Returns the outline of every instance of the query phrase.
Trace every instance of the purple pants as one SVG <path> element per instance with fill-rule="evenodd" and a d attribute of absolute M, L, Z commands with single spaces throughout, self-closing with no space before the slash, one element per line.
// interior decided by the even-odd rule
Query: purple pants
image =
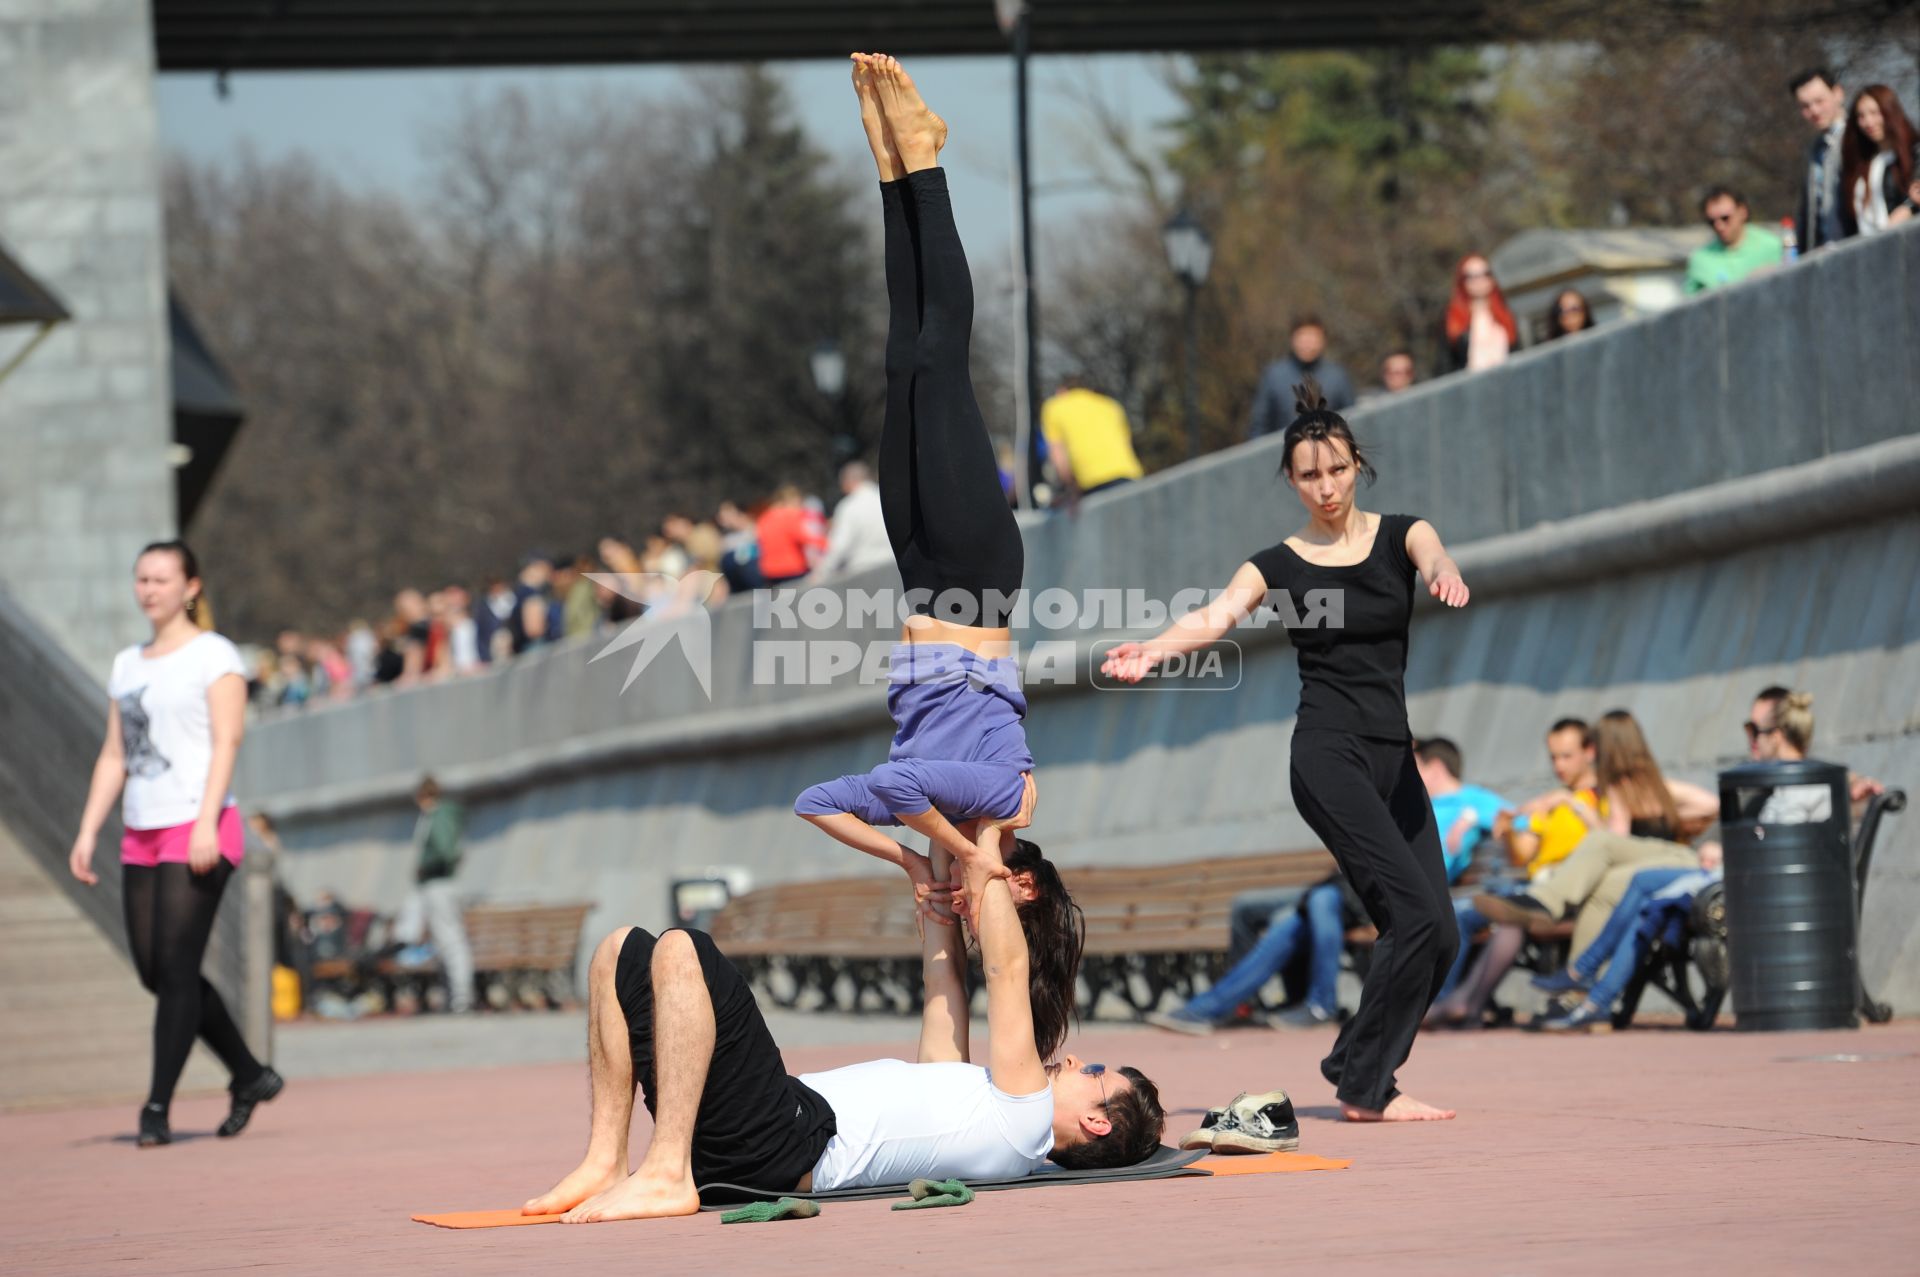
<path fill-rule="evenodd" d="M 970 762 L 909 758 L 885 762 L 867 774 L 845 776 L 808 788 L 796 801 L 794 811 L 801 816 L 852 813 L 872 825 L 898 825 L 900 815 L 917 815 L 936 808 L 953 822 L 982 817 L 1001 820 L 1017 813 L 1024 796 L 1023 772 L 1032 769 L 1014 762 Z"/>

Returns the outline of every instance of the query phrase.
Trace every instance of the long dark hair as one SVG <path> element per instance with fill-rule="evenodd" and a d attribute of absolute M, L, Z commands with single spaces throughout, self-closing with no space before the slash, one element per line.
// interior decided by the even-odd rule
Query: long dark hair
<path fill-rule="evenodd" d="M 1044 857 L 1039 846 L 1025 839 L 1015 839 L 1014 849 L 1003 861 L 1012 874 L 1031 874 L 1035 892 L 1034 899 L 1018 904 L 1017 911 L 1029 951 L 1030 994 L 1036 1047 L 1042 1061 L 1051 1059 L 1065 1043 L 1070 1027 L 1078 1022 L 1077 980 L 1085 943 L 1085 915 L 1066 890 L 1056 867 Z"/>
<path fill-rule="evenodd" d="M 1898 187 L 1903 191 L 1913 182 L 1916 138 L 1916 131 L 1892 89 L 1883 84 L 1872 84 L 1861 90 L 1849 112 L 1842 144 L 1841 190 L 1843 206 L 1851 211 L 1855 185 L 1866 176 L 1877 152 L 1883 148 L 1892 151 L 1890 163 L 1896 174 Z M 1858 105 L 1862 98 L 1872 98 L 1880 110 L 1883 119 L 1884 143 L 1874 144 L 1858 126 Z M 1868 197 L 1879 200 L 1882 193 L 1873 190 Z"/>
<path fill-rule="evenodd" d="M 1585 331 L 1593 327 L 1594 319 L 1591 305 L 1586 297 L 1577 289 L 1568 288 L 1562 290 L 1555 296 L 1547 317 L 1547 341 L 1567 336 L 1576 331 Z M 1583 327 L 1578 330 L 1568 328 L 1561 307 L 1569 296 L 1579 303 L 1584 321 Z"/>
<path fill-rule="evenodd" d="M 1345 447 L 1359 475 L 1371 483 L 1377 478 L 1374 468 L 1356 440 L 1350 427 L 1343 417 L 1329 407 L 1328 401 L 1316 381 L 1310 377 L 1293 387 L 1297 415 L 1284 432 L 1281 473 L 1291 476 L 1296 446 L 1302 443 L 1337 443 Z"/>

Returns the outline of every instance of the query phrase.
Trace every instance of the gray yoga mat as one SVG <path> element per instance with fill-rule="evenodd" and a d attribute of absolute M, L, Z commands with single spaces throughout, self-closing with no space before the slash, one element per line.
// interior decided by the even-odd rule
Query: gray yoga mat
<path fill-rule="evenodd" d="M 1073 1171 L 1048 1163 L 1041 1170 L 1020 1178 L 964 1181 L 977 1192 L 1008 1190 L 1060 1184 L 1083 1184 L 1147 1180 L 1183 1176 L 1206 1176 L 1212 1173 L 1192 1165 L 1207 1155 L 1207 1150 L 1182 1151 L 1162 1145 L 1146 1160 L 1128 1167 Z M 723 1192 L 732 1200 L 725 1204 L 703 1205 L 703 1210 L 718 1210 L 747 1201 L 768 1201 L 789 1197 L 821 1202 L 864 1200 L 907 1196 L 910 1186 L 903 1184 L 813 1192 L 765 1190 L 730 1184 L 699 1185 L 703 1198 L 710 1192 Z"/>

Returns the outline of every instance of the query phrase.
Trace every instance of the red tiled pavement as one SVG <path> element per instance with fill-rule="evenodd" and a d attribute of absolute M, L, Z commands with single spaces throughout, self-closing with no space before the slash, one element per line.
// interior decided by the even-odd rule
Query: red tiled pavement
<path fill-rule="evenodd" d="M 1424 1037 L 1403 1079 L 1412 1093 L 1461 1108 L 1455 1123 L 1363 1129 L 1327 1120 L 1331 1095 L 1313 1067 L 1325 1035 L 1239 1032 L 1201 1041 L 1114 1030 L 1089 1032 L 1076 1048 L 1087 1057 L 1142 1066 L 1162 1081 L 1176 1139 L 1197 1110 L 1241 1090 L 1288 1086 L 1302 1109 L 1305 1150 L 1355 1160 L 1347 1172 L 1048 1189 L 985 1195 L 966 1209 L 892 1214 L 885 1203 L 832 1204 L 814 1221 L 722 1228 L 715 1216 L 646 1223 L 451 1232 L 409 1222 L 409 1212 L 510 1206 L 569 1169 L 583 1142 L 585 1091 L 581 1068 L 549 1066 L 300 1081 L 237 1142 L 200 1138 L 152 1152 L 130 1147 L 131 1108 L 0 1115 L 0 1273 L 307 1271 L 330 1274 L 595 1272 L 818 1273 L 966 1270 L 1044 1272 L 1272 1271 L 1304 1265 L 1348 1271 L 1594 1272 L 1912 1273 L 1920 1269 L 1914 1190 L 1920 1183 L 1920 1025 L 1910 1023 L 1852 1033 L 1753 1035 L 1651 1030 L 1569 1041 L 1508 1032 Z M 887 1053 L 870 1048 L 790 1051 L 790 1066 L 811 1069 Z M 176 1129 L 207 1132 L 222 1112 L 217 1099 L 179 1103 Z M 1848 1063 L 1810 1059 L 1835 1052 L 1865 1057 Z"/>

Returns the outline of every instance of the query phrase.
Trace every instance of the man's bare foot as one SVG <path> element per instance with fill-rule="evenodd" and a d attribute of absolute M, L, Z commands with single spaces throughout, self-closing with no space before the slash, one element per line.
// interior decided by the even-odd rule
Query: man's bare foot
<path fill-rule="evenodd" d="M 910 173 L 938 166 L 940 149 L 946 144 L 948 132 L 946 123 L 928 108 L 908 74 L 896 58 L 877 54 L 873 62 L 877 94 L 887 128 L 905 171 Z"/>
<path fill-rule="evenodd" d="M 621 1169 L 610 1164 L 584 1162 L 564 1177 L 548 1192 L 527 1201 L 521 1209 L 524 1215 L 545 1215 L 562 1213 L 619 1183 L 622 1178 Z"/>
<path fill-rule="evenodd" d="M 1403 1122 L 1452 1120 L 1456 1115 L 1455 1111 L 1433 1107 L 1403 1094 L 1395 1097 L 1381 1110 L 1368 1109 L 1345 1103 L 1340 1104 L 1344 1120 L 1355 1122 Z"/>
<path fill-rule="evenodd" d="M 875 73 L 870 62 L 876 55 L 856 53 L 850 55 L 853 62 L 852 79 L 859 102 L 861 121 L 883 183 L 895 181 L 904 175 L 905 170 L 886 128 L 875 84 Z"/>
<path fill-rule="evenodd" d="M 562 1223 L 604 1222 L 625 1219 L 656 1218 L 697 1214 L 700 1208 L 699 1198 L 691 1176 L 681 1180 L 658 1178 L 642 1169 L 582 1202 L 563 1215 Z"/>

